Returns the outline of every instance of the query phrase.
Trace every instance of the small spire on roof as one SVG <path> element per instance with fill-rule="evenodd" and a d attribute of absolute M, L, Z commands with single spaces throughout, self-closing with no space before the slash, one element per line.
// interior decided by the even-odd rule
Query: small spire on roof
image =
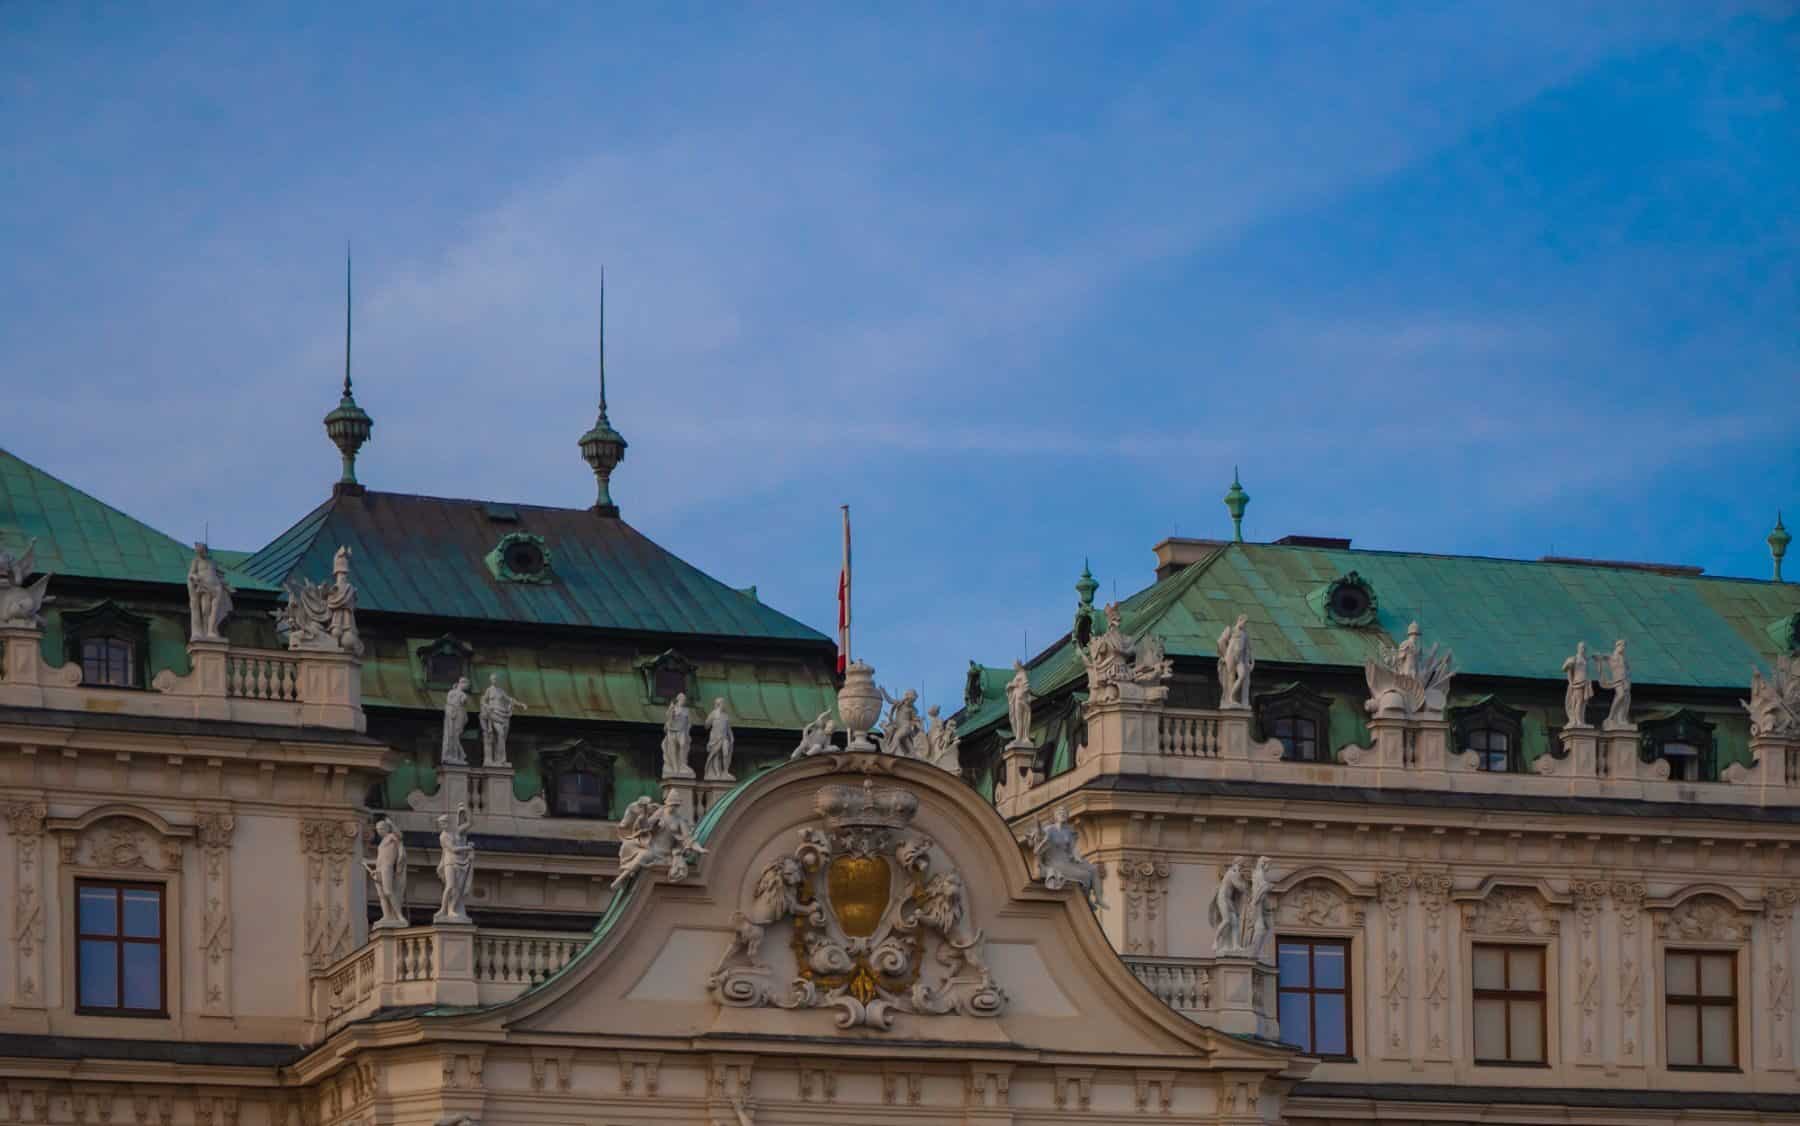
<path fill-rule="evenodd" d="M 1223 499 L 1232 519 L 1234 533 L 1233 538 L 1234 542 L 1243 542 L 1241 527 L 1244 512 L 1251 498 L 1243 489 L 1239 480 L 1238 468 L 1234 465 L 1234 478 L 1230 489 Z"/>
<path fill-rule="evenodd" d="M 373 419 L 357 405 L 353 397 L 351 367 L 351 319 L 352 303 L 350 247 L 346 244 L 345 366 L 342 396 L 339 404 L 323 420 L 329 438 L 338 448 L 342 457 L 342 475 L 333 492 L 341 493 L 360 493 L 364 490 L 355 477 L 355 460 L 361 447 L 372 435 Z"/>
<path fill-rule="evenodd" d="M 583 457 L 595 474 L 597 485 L 597 500 L 592 510 L 599 515 L 618 516 L 618 508 L 611 497 L 609 485 L 611 473 L 622 460 L 628 444 L 621 434 L 612 427 L 608 418 L 605 387 L 605 349 L 604 338 L 605 296 L 604 273 L 602 268 L 601 277 L 599 331 L 599 399 L 597 419 L 593 427 L 580 438 L 579 444 Z"/>
<path fill-rule="evenodd" d="M 1080 605 L 1085 608 L 1091 608 L 1099 585 L 1091 573 L 1088 560 L 1084 557 L 1084 568 L 1075 586 L 1080 599 Z"/>
<path fill-rule="evenodd" d="M 1783 557 L 1792 538 L 1783 525 L 1779 509 L 1776 522 L 1766 539 L 1773 562 L 1773 582 L 1783 582 L 1781 570 Z"/>

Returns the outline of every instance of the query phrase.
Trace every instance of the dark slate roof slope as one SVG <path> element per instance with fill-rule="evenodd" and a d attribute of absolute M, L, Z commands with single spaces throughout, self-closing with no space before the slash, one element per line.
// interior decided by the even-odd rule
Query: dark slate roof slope
<path fill-rule="evenodd" d="M 0 546 L 17 554 L 35 537 L 34 570 L 75 577 L 185 585 L 192 548 L 0 448 Z M 262 585 L 230 570 L 228 580 L 236 588 L 260 589 Z"/>
<path fill-rule="evenodd" d="M 824 635 L 722 583 L 665 550 L 620 519 L 592 511 L 369 491 L 335 495 L 241 565 L 245 572 L 276 585 L 290 576 L 326 579 L 338 545 L 350 547 L 360 610 L 461 619 L 685 635 L 724 636 L 830 644 Z M 554 580 L 547 583 L 500 581 L 484 560 L 506 534 L 515 532 L 543 537 Z"/>

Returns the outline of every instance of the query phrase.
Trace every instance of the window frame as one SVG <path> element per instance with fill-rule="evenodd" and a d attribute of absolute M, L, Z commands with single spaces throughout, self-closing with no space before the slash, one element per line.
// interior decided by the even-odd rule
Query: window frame
<path fill-rule="evenodd" d="M 1739 967 L 1738 949 L 1700 946 L 1663 946 L 1662 951 L 1662 972 L 1660 978 L 1662 997 L 1662 1029 L 1663 1065 L 1668 1071 L 1743 1074 L 1740 1016 Z M 1672 1041 L 1669 1031 L 1668 1010 L 1677 1005 L 1693 1008 L 1695 1012 L 1695 1059 L 1704 1059 L 1705 1038 L 1704 1014 L 1707 1007 L 1728 1007 L 1730 1011 L 1731 1061 L 1730 1065 L 1678 1064 L 1671 1062 L 1670 1051 Z M 1729 979 L 1732 991 L 1726 1002 L 1704 994 L 1702 963 L 1706 958 L 1722 958 L 1729 961 Z M 1671 993 L 1669 989 L 1668 961 L 1671 956 L 1692 957 L 1695 962 L 1695 987 L 1703 991 L 1692 995 Z"/>
<path fill-rule="evenodd" d="M 1640 723 L 1641 761 L 1652 764 L 1659 760 L 1670 761 L 1671 781 L 1692 783 L 1721 781 L 1715 725 L 1688 708 L 1682 708 L 1673 714 Z M 1674 765 L 1663 749 L 1670 744 L 1695 746 L 1698 752 L 1696 759 L 1697 777 L 1682 779 L 1674 777 Z"/>
<path fill-rule="evenodd" d="M 1308 1038 L 1313 1043 L 1302 1046 L 1308 1054 L 1326 1062 L 1356 1062 L 1355 1011 L 1353 1004 L 1354 964 L 1352 960 L 1354 939 L 1350 936 L 1291 934 L 1277 934 L 1275 938 L 1277 967 L 1276 996 L 1276 1010 L 1279 1015 L 1282 994 L 1305 995 L 1308 999 Z M 1341 996 L 1344 1002 L 1343 1053 L 1324 1054 L 1316 1052 L 1313 1047 L 1317 1041 L 1317 997 L 1321 994 Z M 1304 987 L 1283 987 L 1279 978 L 1280 948 L 1284 944 L 1305 944 L 1308 948 L 1308 985 Z M 1344 959 L 1342 988 L 1321 988 L 1316 985 L 1317 976 L 1315 965 L 1316 948 L 1322 944 L 1342 948 Z"/>
<path fill-rule="evenodd" d="M 1550 963 L 1547 944 L 1471 941 L 1470 946 L 1470 1059 L 1475 1066 L 1549 1068 L 1551 1055 L 1549 1011 Z M 1533 1000 L 1538 1004 L 1540 1058 L 1535 1060 L 1493 1059 L 1477 1055 L 1475 1027 L 1477 1005 L 1480 1000 L 1496 1000 L 1502 1002 L 1505 1024 L 1505 1049 L 1510 1057 L 1512 1049 L 1512 1002 Z M 1507 986 L 1501 989 L 1483 989 L 1473 984 L 1476 953 L 1484 949 L 1500 951 Z M 1511 954 L 1521 950 L 1534 952 L 1538 960 L 1539 989 L 1535 990 L 1515 990 L 1510 987 Z"/>
<path fill-rule="evenodd" d="M 1252 700 L 1260 737 L 1262 742 L 1279 742 L 1282 747 L 1282 761 L 1315 764 L 1331 764 L 1336 762 L 1335 748 L 1330 745 L 1330 699 L 1313 691 L 1305 685 L 1296 683 L 1274 691 L 1257 695 Z M 1313 757 L 1301 757 L 1276 733 L 1278 722 L 1301 719 L 1313 723 L 1315 750 Z"/>
<path fill-rule="evenodd" d="M 78 1015 L 111 1018 L 144 1019 L 165 1019 L 169 1017 L 169 980 L 168 885 L 162 882 L 80 876 L 74 880 L 74 917 L 71 931 L 74 941 L 74 1010 Z M 154 1009 L 128 1007 L 123 1004 L 125 993 L 124 953 L 127 944 L 156 946 L 157 950 L 159 1007 Z M 120 1005 L 98 1006 L 84 1003 L 81 986 L 85 942 L 110 942 L 114 948 L 114 964 Z M 91 888 L 111 890 L 114 894 L 118 934 L 110 935 L 90 934 L 81 927 L 81 891 Z M 153 939 L 125 935 L 123 893 L 128 890 L 155 892 L 157 897 L 158 935 Z"/>
<path fill-rule="evenodd" d="M 1451 715 L 1456 751 L 1460 753 L 1475 753 L 1480 757 L 1492 752 L 1475 748 L 1472 744 L 1477 732 L 1491 732 L 1506 736 L 1508 744 L 1506 752 L 1507 765 L 1504 771 L 1489 770 L 1483 761 L 1478 768 L 1484 773 L 1523 773 L 1525 765 L 1523 757 L 1523 727 L 1524 713 L 1491 696 L 1471 705 L 1455 709 Z"/>
<path fill-rule="evenodd" d="M 148 684 L 149 620 L 124 608 L 110 599 L 83 610 L 65 612 L 62 617 L 64 658 L 82 671 L 82 688 L 104 688 L 131 691 L 146 691 Z M 86 675 L 85 644 L 91 641 L 102 641 L 122 644 L 127 647 L 126 682 L 90 681 Z"/>

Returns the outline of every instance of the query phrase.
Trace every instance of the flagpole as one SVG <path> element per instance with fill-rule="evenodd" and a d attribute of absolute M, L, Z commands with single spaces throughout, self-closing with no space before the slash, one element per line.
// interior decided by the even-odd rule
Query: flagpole
<path fill-rule="evenodd" d="M 847 666 L 851 660 L 851 642 L 853 617 L 851 611 L 852 586 L 851 571 L 851 550 L 849 505 L 840 505 L 843 522 L 843 560 L 842 564 L 843 578 L 843 605 L 841 609 L 843 653 L 844 661 Z"/>

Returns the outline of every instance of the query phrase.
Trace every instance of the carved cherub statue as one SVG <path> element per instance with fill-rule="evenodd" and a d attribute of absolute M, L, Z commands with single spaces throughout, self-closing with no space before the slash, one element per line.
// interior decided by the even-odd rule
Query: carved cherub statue
<path fill-rule="evenodd" d="M 836 730 L 835 721 L 828 712 L 821 712 L 814 720 L 804 726 L 800 742 L 789 758 L 794 759 L 809 757 L 819 754 L 829 753 L 833 750 L 832 737 Z"/>

